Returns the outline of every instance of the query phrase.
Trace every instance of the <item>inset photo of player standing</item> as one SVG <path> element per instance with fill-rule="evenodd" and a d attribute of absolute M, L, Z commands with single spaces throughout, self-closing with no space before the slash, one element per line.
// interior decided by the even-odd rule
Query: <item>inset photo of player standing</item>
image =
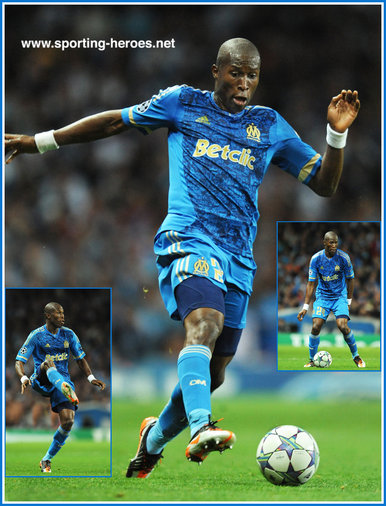
<path fill-rule="evenodd" d="M 6 476 L 111 476 L 110 426 L 111 422 L 110 373 L 111 325 L 110 321 L 111 305 L 111 290 L 107 288 L 8 288 L 6 292 L 5 338 L 6 344 L 6 410 Z"/>
<path fill-rule="evenodd" d="M 277 232 L 278 288 L 278 370 L 380 370 L 380 222 L 278 222 Z"/>

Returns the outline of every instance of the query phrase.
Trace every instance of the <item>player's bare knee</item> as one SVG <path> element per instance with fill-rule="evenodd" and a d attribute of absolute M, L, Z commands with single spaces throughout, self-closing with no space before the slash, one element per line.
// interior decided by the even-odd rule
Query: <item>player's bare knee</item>
<path fill-rule="evenodd" d="M 205 313 L 192 314 L 185 320 L 186 336 L 186 344 L 188 345 L 199 344 L 207 346 L 213 350 L 216 340 L 222 331 L 223 325 L 223 314 L 217 311 L 206 310 Z"/>
<path fill-rule="evenodd" d="M 347 324 L 348 323 L 339 323 L 338 325 L 338 329 L 341 331 L 344 336 L 346 336 L 350 333 L 350 329 Z"/>
<path fill-rule="evenodd" d="M 314 336 L 318 336 L 320 332 L 321 328 L 321 326 L 317 325 L 313 325 L 312 327 L 311 334 Z"/>
<path fill-rule="evenodd" d="M 66 431 L 70 431 L 73 425 L 74 421 L 74 416 L 75 414 L 73 410 L 65 409 L 60 412 L 60 423 L 62 428 Z"/>
<path fill-rule="evenodd" d="M 72 428 L 74 421 L 73 419 L 69 418 L 67 419 L 61 423 L 61 428 L 67 432 L 69 432 Z"/>

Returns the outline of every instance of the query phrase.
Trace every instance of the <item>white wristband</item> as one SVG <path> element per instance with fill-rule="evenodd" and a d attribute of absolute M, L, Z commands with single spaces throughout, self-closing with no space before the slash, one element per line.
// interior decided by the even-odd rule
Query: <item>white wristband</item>
<path fill-rule="evenodd" d="M 24 375 L 20 378 L 20 382 L 23 384 L 25 381 L 29 381 L 29 380 L 28 376 Z"/>
<path fill-rule="evenodd" d="M 94 375 L 92 374 L 90 374 L 87 378 L 90 383 L 94 380 L 96 379 Z"/>
<path fill-rule="evenodd" d="M 352 301 L 352 299 L 347 299 L 347 303 L 349 307 L 350 306 Z"/>
<path fill-rule="evenodd" d="M 337 132 L 330 127 L 329 123 L 327 123 L 327 131 L 326 140 L 328 145 L 334 148 L 341 149 L 345 147 L 348 133 L 348 129 L 346 129 L 346 131 L 342 133 Z"/>
<path fill-rule="evenodd" d="M 303 308 L 301 309 L 308 311 L 309 307 L 309 304 L 304 303 Z"/>
<path fill-rule="evenodd" d="M 57 143 L 53 134 L 54 130 L 39 133 L 34 136 L 35 143 L 40 153 L 43 154 L 48 151 L 52 150 L 59 149 L 59 145 Z"/>

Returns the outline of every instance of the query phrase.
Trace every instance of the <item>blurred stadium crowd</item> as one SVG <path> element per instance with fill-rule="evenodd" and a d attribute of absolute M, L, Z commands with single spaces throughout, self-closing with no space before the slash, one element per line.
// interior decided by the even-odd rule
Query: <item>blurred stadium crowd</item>
<path fill-rule="evenodd" d="M 361 316 L 368 316 L 379 319 L 380 315 L 380 224 L 373 222 L 365 223 L 352 222 L 348 223 L 279 223 L 278 228 L 278 302 L 279 310 L 293 307 L 300 308 L 304 301 L 305 291 L 308 278 L 308 268 L 311 256 L 323 249 L 323 238 L 325 233 L 331 230 L 336 232 L 339 237 L 339 248 L 346 252 L 350 257 L 353 265 L 355 276 L 355 285 L 354 294 L 350 310 L 350 315 Z"/>
<path fill-rule="evenodd" d="M 215 60 L 218 47 L 226 39 L 237 36 L 249 38 L 259 47 L 262 59 L 261 80 L 254 102 L 276 108 L 304 139 L 322 153 L 325 146 L 326 110 L 331 97 L 345 87 L 359 90 L 362 106 L 359 118 L 349 133 L 344 173 L 337 195 L 324 200 L 275 167 L 270 169 L 259 193 L 260 222 L 255 251 L 258 269 L 248 320 L 238 359 L 274 360 L 276 340 L 276 220 L 380 220 L 380 7 L 375 5 L 42 5 L 5 5 L 6 46 L 5 51 L 5 116 L 7 132 L 32 134 L 67 124 L 90 114 L 142 102 L 162 88 L 183 83 L 205 89 L 213 88 L 210 66 Z M 182 341 L 182 327 L 170 320 L 158 293 L 157 275 L 152 247 L 153 237 L 166 212 L 168 183 L 167 132 L 163 130 L 146 137 L 135 131 L 85 146 L 72 146 L 44 155 L 22 156 L 6 167 L 6 286 L 89 286 L 113 288 L 113 360 L 128 365 L 152 353 L 173 358 Z M 97 39 L 175 39 L 175 49 L 97 50 L 22 49 L 21 39 L 78 40 L 86 37 Z"/>
<path fill-rule="evenodd" d="M 14 366 L 17 353 L 31 332 L 45 323 L 43 311 L 47 302 L 58 302 L 64 307 L 65 326 L 71 328 L 79 338 L 86 355 L 87 360 L 94 375 L 106 383 L 105 391 L 101 391 L 89 383 L 71 355 L 69 362 L 69 370 L 80 401 L 80 409 L 88 403 L 94 402 L 110 411 L 110 332 L 110 290 L 106 289 L 6 289 L 6 360 L 5 381 L 6 403 L 6 426 L 42 426 L 56 422 L 57 414 L 50 415 L 49 400 L 41 396 L 29 387 L 22 396 L 20 392 L 20 382 L 16 374 Z M 32 355 L 25 366 L 26 375 L 30 376 L 34 370 Z"/>

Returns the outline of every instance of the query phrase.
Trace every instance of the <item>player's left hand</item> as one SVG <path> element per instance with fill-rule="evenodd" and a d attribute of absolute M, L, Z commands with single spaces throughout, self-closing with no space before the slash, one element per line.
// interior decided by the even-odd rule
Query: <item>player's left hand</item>
<path fill-rule="evenodd" d="M 24 394 L 25 391 L 30 384 L 31 386 L 31 382 L 30 379 L 26 379 L 21 385 L 21 394 Z"/>
<path fill-rule="evenodd" d="M 358 114 L 360 107 L 360 102 L 358 96 L 358 91 L 342 90 L 337 96 L 333 97 L 328 107 L 327 120 L 333 130 L 342 133 L 351 126 Z"/>
<path fill-rule="evenodd" d="M 105 389 L 105 383 L 97 379 L 93 379 L 91 382 L 91 384 L 92 384 L 99 387 L 101 391 Z"/>

